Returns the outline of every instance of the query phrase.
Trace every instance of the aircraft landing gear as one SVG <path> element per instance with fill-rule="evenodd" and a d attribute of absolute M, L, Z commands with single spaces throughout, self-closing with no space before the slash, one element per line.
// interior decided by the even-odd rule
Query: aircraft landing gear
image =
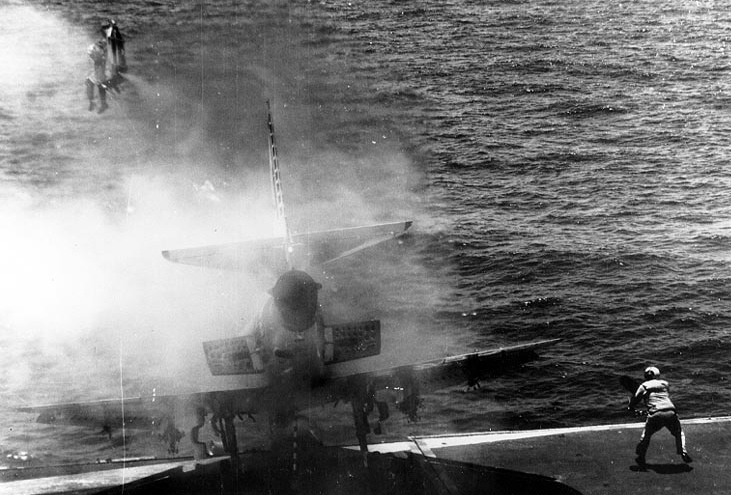
<path fill-rule="evenodd" d="M 238 450 L 236 432 L 234 422 L 234 415 L 227 415 L 224 417 L 218 417 L 218 431 L 220 434 L 225 452 L 230 455 L 233 462 L 238 466 Z"/>
<path fill-rule="evenodd" d="M 199 431 L 205 424 L 205 418 L 207 414 L 206 410 L 202 407 L 197 408 L 195 413 L 196 421 L 195 425 L 190 429 L 190 439 L 193 446 L 193 455 L 196 460 L 204 459 L 210 455 L 207 445 L 203 442 L 199 440 Z"/>
<path fill-rule="evenodd" d="M 368 385 L 364 380 L 355 378 L 350 380 L 349 387 L 351 394 L 350 399 L 356 434 L 363 462 L 364 467 L 368 468 L 368 453 L 367 434 L 371 432 L 368 420 L 368 408 L 369 390 Z"/>
<path fill-rule="evenodd" d="M 370 431 L 367 415 L 365 408 L 366 404 L 365 398 L 360 394 L 355 394 L 351 399 L 352 412 L 356 431 L 356 435 L 361 452 L 366 453 L 368 452 L 367 439 L 367 435 Z"/>

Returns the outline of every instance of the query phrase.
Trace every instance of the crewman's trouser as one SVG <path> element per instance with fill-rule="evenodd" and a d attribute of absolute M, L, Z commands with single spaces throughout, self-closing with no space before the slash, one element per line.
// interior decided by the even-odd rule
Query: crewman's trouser
<path fill-rule="evenodd" d="M 665 426 L 675 438 L 677 454 L 682 454 L 686 453 L 685 438 L 678 416 L 674 410 L 665 410 L 663 411 L 658 411 L 648 416 L 640 441 L 636 449 L 637 455 L 644 459 L 646 453 L 649 446 L 651 436 Z"/>

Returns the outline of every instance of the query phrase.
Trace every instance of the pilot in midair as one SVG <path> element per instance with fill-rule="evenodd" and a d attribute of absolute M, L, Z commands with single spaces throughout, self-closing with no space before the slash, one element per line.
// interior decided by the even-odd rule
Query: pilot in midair
<path fill-rule="evenodd" d="M 93 63 L 92 71 L 88 75 L 85 82 L 86 86 L 86 94 L 89 101 L 89 111 L 94 110 L 95 106 L 94 95 L 95 97 L 95 88 L 97 88 L 100 102 L 99 113 L 104 112 L 108 107 L 106 100 L 106 91 L 105 82 L 107 78 L 106 74 L 107 54 L 107 45 L 106 38 L 103 38 L 88 47 L 87 52 Z"/>

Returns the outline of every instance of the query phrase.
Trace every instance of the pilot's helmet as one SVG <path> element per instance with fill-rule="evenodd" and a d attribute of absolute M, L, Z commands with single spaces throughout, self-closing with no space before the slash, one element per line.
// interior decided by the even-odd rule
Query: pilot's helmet
<path fill-rule="evenodd" d="M 644 378 L 648 380 L 658 378 L 660 374 L 659 368 L 652 366 L 648 367 L 644 370 Z"/>
<path fill-rule="evenodd" d="M 101 22 L 99 30 L 99 32 L 107 36 L 109 36 L 113 29 L 116 24 L 114 20 L 108 20 L 110 21 L 105 21 Z"/>

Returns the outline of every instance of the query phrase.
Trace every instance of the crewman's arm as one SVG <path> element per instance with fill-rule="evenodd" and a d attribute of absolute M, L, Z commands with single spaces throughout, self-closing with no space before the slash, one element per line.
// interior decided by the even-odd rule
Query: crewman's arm
<path fill-rule="evenodd" d="M 639 402 L 643 399 L 647 391 L 643 384 L 639 386 L 635 394 L 630 400 L 628 407 L 628 409 L 634 409 Z"/>

